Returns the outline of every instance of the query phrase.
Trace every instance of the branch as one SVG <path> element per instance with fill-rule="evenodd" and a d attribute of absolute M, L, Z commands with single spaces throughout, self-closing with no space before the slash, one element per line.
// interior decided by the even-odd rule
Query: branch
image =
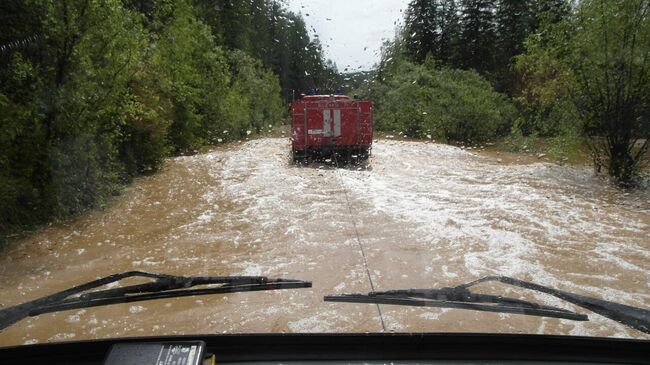
<path fill-rule="evenodd" d="M 646 138 L 643 144 L 639 150 L 633 157 L 634 164 L 637 164 L 641 158 L 642 157 L 647 153 L 648 149 L 650 146 L 650 138 Z M 650 136 L 646 136 L 646 137 L 650 137 Z"/>
<path fill-rule="evenodd" d="M 605 73 L 605 83 L 607 99 L 607 105 L 609 105 L 611 98 L 610 91 L 609 62 L 609 30 L 607 27 L 607 22 L 605 18 L 604 0 L 601 0 L 600 4 L 601 6 L 601 11 L 600 18 L 601 16 L 604 38 L 604 45 L 605 65 L 604 69 Z"/>

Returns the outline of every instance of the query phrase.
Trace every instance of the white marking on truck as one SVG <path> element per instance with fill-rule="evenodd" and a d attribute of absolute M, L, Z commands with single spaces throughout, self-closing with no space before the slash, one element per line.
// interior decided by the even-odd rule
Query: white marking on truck
<path fill-rule="evenodd" d="M 341 110 L 339 109 L 335 109 L 333 110 L 334 114 L 334 131 L 333 136 L 337 137 L 341 135 Z"/>
<path fill-rule="evenodd" d="M 331 136 L 331 111 L 328 109 L 324 109 L 323 112 L 323 135 L 327 137 Z"/>

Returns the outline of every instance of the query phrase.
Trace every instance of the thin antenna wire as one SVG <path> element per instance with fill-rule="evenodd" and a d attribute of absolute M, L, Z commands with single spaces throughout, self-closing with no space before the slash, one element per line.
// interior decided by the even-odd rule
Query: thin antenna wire
<path fill-rule="evenodd" d="M 352 209 L 347 190 L 343 184 L 343 183 L 339 172 L 337 168 L 336 173 L 339 179 L 339 184 L 343 190 L 353 228 L 363 261 L 363 262 L 370 286 L 372 291 L 376 291 L 374 285 L 370 272 L 367 257 L 363 245 L 361 241 L 356 222 Z M 377 303 L 376 305 L 380 320 L 383 331 L 386 332 L 386 327 L 381 310 L 380 305 Z M 338 168 L 338 162 L 336 157 L 336 153 L 334 153 L 334 163 Z"/>

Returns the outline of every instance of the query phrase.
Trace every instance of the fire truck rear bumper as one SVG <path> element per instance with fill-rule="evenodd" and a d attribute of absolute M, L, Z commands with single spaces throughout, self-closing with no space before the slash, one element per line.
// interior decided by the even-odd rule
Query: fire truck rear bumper
<path fill-rule="evenodd" d="M 371 145 L 349 145 L 345 146 L 337 145 L 325 145 L 326 146 L 294 147 L 293 150 L 293 156 L 295 160 L 308 158 L 312 159 L 327 158 L 335 154 L 338 156 L 346 158 L 354 158 L 365 159 L 369 157 L 371 149 Z"/>

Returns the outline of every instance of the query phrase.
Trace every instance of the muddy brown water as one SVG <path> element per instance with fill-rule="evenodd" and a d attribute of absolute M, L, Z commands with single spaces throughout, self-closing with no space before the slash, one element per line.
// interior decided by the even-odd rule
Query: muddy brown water
<path fill-rule="evenodd" d="M 271 292 L 241 293 L 151 301 L 53 313 L 25 319 L 0 333 L 0 346 L 42 342 L 132 336 L 206 333 L 293 332 L 382 332 L 375 305 L 322 302 L 323 294 L 369 292 L 370 286 L 356 233 L 365 250 L 369 272 L 377 290 L 452 286 L 487 275 L 507 275 L 565 290 L 650 309 L 650 197 L 647 193 L 621 191 L 593 176 L 589 168 L 559 166 L 530 159 L 517 161 L 440 144 L 382 139 L 377 142 L 367 166 L 346 169 L 315 165 L 299 167 L 290 164 L 287 138 L 266 138 L 220 148 L 206 154 L 170 159 L 160 173 L 137 180 L 109 208 L 71 222 L 46 228 L 0 251 L 0 307 L 7 307 L 113 273 L 134 270 L 183 275 L 261 275 L 312 280 L 314 288 Z M 455 310 L 415 308 L 381 305 L 387 331 L 534 333 L 645 338 L 649 336 L 590 312 L 588 322 Z M 477 291 L 517 296 L 586 313 L 581 309 L 544 295 L 489 284 L 476 287 Z"/>

